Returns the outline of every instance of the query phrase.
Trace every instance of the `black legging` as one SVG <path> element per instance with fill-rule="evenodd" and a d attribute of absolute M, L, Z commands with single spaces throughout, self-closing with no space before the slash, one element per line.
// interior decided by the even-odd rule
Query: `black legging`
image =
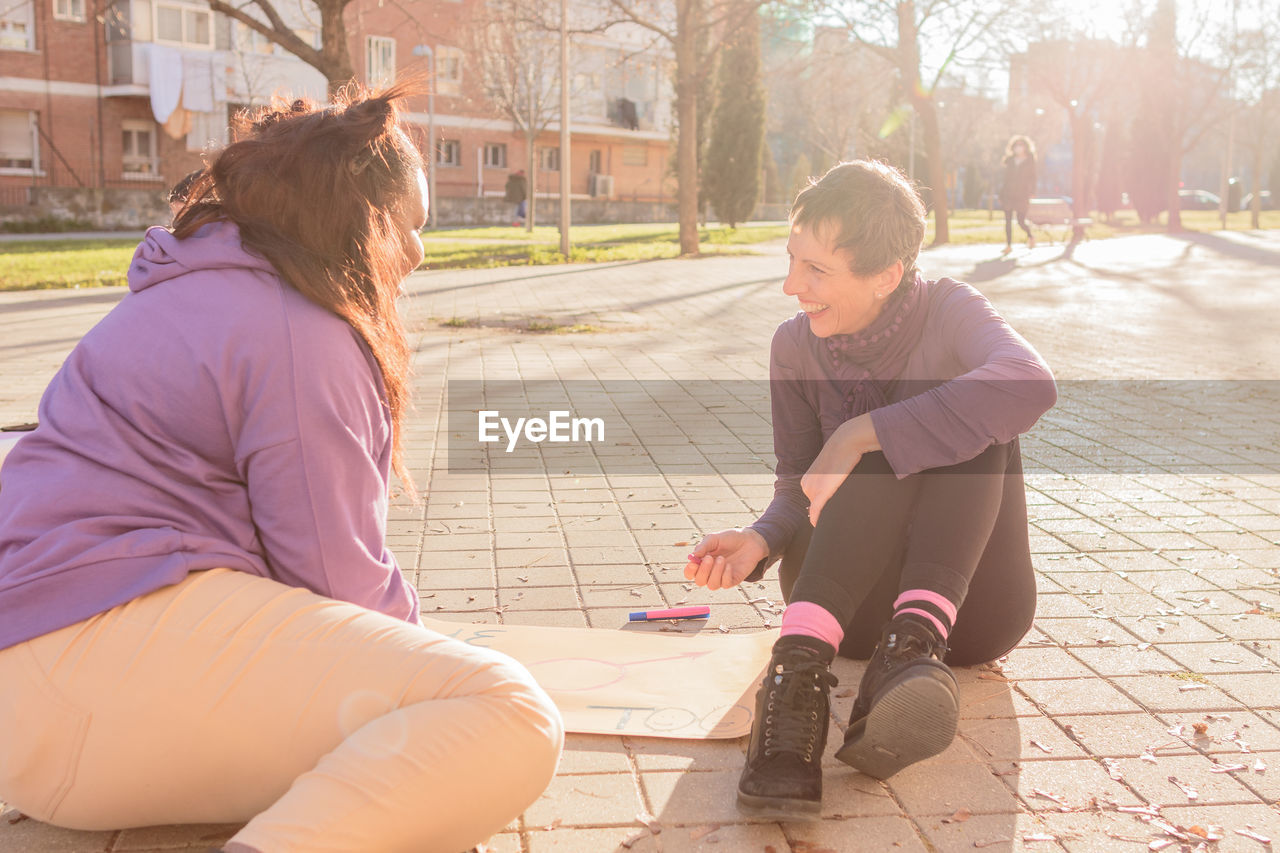
<path fill-rule="evenodd" d="M 835 615 L 846 631 L 839 653 L 855 659 L 870 658 L 902 590 L 929 589 L 961 603 L 949 640 L 948 664 L 969 665 L 994 660 L 1011 650 L 1030 629 L 1035 612 L 1036 584 L 1029 551 L 1028 526 L 1020 452 L 1017 441 L 993 446 L 966 463 L 929 470 L 898 480 L 881 452 L 867 454 L 824 507 L 816 529 L 805 523 L 783 555 L 779 579 L 785 601 L 812 601 Z"/>
<path fill-rule="evenodd" d="M 1026 233 L 1028 239 L 1031 239 L 1032 233 L 1026 219 L 1026 208 L 1020 208 L 1016 210 L 1008 209 L 1004 210 L 1005 219 L 1006 245 L 1012 245 L 1012 221 L 1016 213 L 1017 219 L 1020 226 Z"/>

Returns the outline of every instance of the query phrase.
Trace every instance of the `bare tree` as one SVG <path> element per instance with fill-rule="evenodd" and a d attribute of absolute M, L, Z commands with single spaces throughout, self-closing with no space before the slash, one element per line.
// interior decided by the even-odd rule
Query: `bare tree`
<path fill-rule="evenodd" d="M 470 30 L 472 51 L 478 57 L 487 105 L 511 122 L 525 139 L 529 197 L 525 230 L 533 231 L 536 213 L 537 161 L 536 140 L 560 114 L 559 40 L 543 23 L 552 10 L 537 8 L 548 4 L 535 0 L 492 0 L 478 6 Z"/>
<path fill-rule="evenodd" d="M 934 91 L 953 59 L 982 52 L 993 42 L 997 30 L 1007 22 L 1011 23 L 1016 0 L 922 0 L 822 0 L 827 11 L 838 17 L 855 39 L 879 54 L 895 68 L 902 92 L 921 122 L 935 222 L 935 244 L 948 243 L 947 169 Z M 926 68 L 922 61 L 921 43 L 936 48 L 947 46 L 946 58 L 935 67 Z"/>
<path fill-rule="evenodd" d="M 1153 95 L 1165 111 L 1170 143 L 1168 173 L 1165 183 L 1167 195 L 1167 231 L 1172 234 L 1182 231 L 1179 194 L 1184 156 L 1195 148 L 1210 130 L 1224 126 L 1239 108 L 1239 103 L 1230 96 L 1234 77 L 1242 55 L 1233 17 L 1224 20 L 1217 0 L 1185 0 L 1181 7 L 1186 14 L 1180 23 L 1174 0 L 1158 0 L 1152 19 L 1147 47 L 1154 83 Z"/>
<path fill-rule="evenodd" d="M 699 252 L 698 227 L 698 141 L 699 89 L 714 66 L 699 46 L 714 44 L 726 29 L 734 28 L 757 10 L 766 0 L 675 0 L 673 8 L 661 0 L 607 0 L 610 9 L 618 17 L 650 31 L 671 45 L 675 60 L 675 90 L 677 121 L 677 201 L 681 255 L 696 256 Z"/>
<path fill-rule="evenodd" d="M 885 100 L 892 87 L 894 69 L 879 56 L 858 43 L 851 43 L 845 29 L 820 27 L 816 30 L 812 51 L 801 58 L 791 100 L 799 109 L 807 134 L 817 148 L 832 162 L 838 162 L 868 149 L 869 117 L 884 111 L 889 106 Z"/>
<path fill-rule="evenodd" d="M 321 44 L 319 48 L 301 38 L 290 25 L 286 15 L 270 0 L 208 0 L 211 10 L 241 23 L 314 67 L 325 76 L 330 94 L 334 93 L 353 78 L 355 74 L 348 47 L 348 36 L 344 18 L 345 9 L 354 0 L 304 0 L 303 12 L 310 13 L 308 6 L 313 6 L 315 15 L 318 20 Z"/>
<path fill-rule="evenodd" d="M 1267 157 L 1275 148 L 1275 141 L 1280 132 L 1280 3 L 1275 0 L 1255 0 L 1244 9 L 1249 18 L 1249 28 L 1241 34 L 1242 59 L 1239 78 L 1239 96 L 1244 105 L 1240 118 L 1239 138 L 1249 156 L 1251 177 L 1251 228 L 1259 229 L 1262 197 L 1262 183 Z"/>
<path fill-rule="evenodd" d="M 1073 214 L 1078 219 L 1087 217 L 1092 209 L 1091 199 L 1098 151 L 1095 123 L 1106 113 L 1117 89 L 1116 84 L 1123 66 L 1123 54 L 1120 46 L 1105 40 L 1074 37 L 1040 42 L 1030 45 L 1024 60 L 1026 72 L 1040 90 L 1065 112 L 1071 130 L 1072 146 L 1072 190 Z M 1076 228 L 1075 239 L 1082 239 L 1081 228 Z"/>

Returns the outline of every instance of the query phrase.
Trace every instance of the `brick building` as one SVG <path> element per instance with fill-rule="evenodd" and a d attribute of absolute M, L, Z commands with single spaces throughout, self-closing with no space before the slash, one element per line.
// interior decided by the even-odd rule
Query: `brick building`
<path fill-rule="evenodd" d="M 226 141 L 229 116 L 246 105 L 263 103 L 278 91 L 324 98 L 325 80 L 315 69 L 198 0 L 5 0 L 0 5 L 0 205 L 26 205 L 34 188 L 119 188 L 163 190 L 199 164 L 203 148 Z M 351 58 L 360 78 L 374 84 L 435 68 L 434 111 L 426 95 L 412 100 L 410 119 L 425 150 L 428 125 L 436 127 L 436 194 L 441 200 L 500 196 L 508 173 L 527 168 L 528 139 L 494 100 L 486 80 L 493 70 L 475 36 L 477 13 L 491 5 L 482 0 L 440 0 L 430 3 L 386 4 L 373 0 L 355 0 L 347 10 Z M 667 170 L 671 109 L 669 59 L 638 33 L 615 27 L 602 35 L 574 36 L 572 73 L 572 196 L 671 202 L 674 192 Z M 534 182 L 540 197 L 559 195 L 559 122 L 554 115 L 536 137 Z M 276 4 L 299 35 L 318 45 L 319 34 L 299 7 Z M 555 41 L 555 34 L 535 34 L 544 48 Z"/>

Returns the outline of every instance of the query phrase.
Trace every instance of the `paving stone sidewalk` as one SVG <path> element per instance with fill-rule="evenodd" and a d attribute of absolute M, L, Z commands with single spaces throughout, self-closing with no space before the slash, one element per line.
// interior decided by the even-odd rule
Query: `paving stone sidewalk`
<path fill-rule="evenodd" d="M 822 819 L 788 824 L 746 819 L 732 805 L 746 741 L 682 741 L 635 737 L 571 736 L 559 773 L 546 794 L 489 845 L 493 851 L 742 851 L 1159 850 L 1266 851 L 1280 833 L 1280 387 L 1280 337 L 1274 334 L 1280 242 L 1273 233 L 1135 237 L 1084 243 L 1069 257 L 1053 245 L 1000 258 L 997 246 L 950 247 L 924 253 L 924 271 L 970 281 L 1044 354 L 1061 381 L 1061 402 L 1023 440 L 1033 548 L 1041 592 L 1035 628 L 999 665 L 958 671 L 963 704 L 960 736 L 948 751 L 881 784 L 828 758 Z M 409 430 L 411 463 L 427 501 L 394 507 L 389 543 L 423 594 L 424 612 L 453 621 L 618 628 L 629 610 L 686 602 L 712 604 L 710 630 L 755 631 L 777 624 L 781 600 L 775 580 L 715 594 L 687 587 L 679 568 L 699 533 L 748 522 L 769 500 L 773 478 L 765 380 L 771 330 L 796 307 L 780 290 L 786 259 L 775 245 L 762 256 L 609 265 L 418 273 L 406 302 L 417 348 L 417 408 Z M 33 419 L 40 392 L 71 346 L 122 294 L 116 290 L 0 294 L 0 424 Z M 529 407 L 566 396 L 603 405 L 625 433 L 605 445 L 542 445 L 514 462 L 449 421 L 450 399 L 483 380 L 482 392 Z M 8 812 L 0 816 L 0 851 L 125 851 L 203 849 L 228 837 L 235 827 L 165 827 L 89 833 L 58 830 Z M 840 660 L 832 724 L 833 746 L 841 740 L 862 664 Z"/>

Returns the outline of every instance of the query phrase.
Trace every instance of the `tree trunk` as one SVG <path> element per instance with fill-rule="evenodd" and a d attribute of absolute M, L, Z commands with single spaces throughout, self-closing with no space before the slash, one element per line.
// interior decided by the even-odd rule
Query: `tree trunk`
<path fill-rule="evenodd" d="M 697 121 L 697 93 L 698 89 L 695 17 L 694 7 L 700 0 L 679 0 L 677 9 L 679 20 L 675 43 L 677 115 L 678 216 L 681 255 L 694 256 L 699 255 L 698 224 Z"/>
<path fill-rule="evenodd" d="M 1180 213 L 1181 203 L 1179 193 L 1181 182 L 1181 166 L 1183 154 L 1180 145 L 1176 140 L 1170 149 L 1169 172 L 1167 177 L 1168 199 L 1167 225 L 1166 232 L 1172 234 L 1182 233 L 1183 229 Z M 1180 139 L 1180 135 L 1173 138 Z"/>
<path fill-rule="evenodd" d="M 322 41 L 320 54 L 323 67 L 317 67 L 326 77 L 329 92 L 331 96 L 355 77 L 355 72 L 349 56 L 347 32 L 343 15 L 347 0 L 331 0 L 318 4 L 321 12 L 321 27 Z"/>
<path fill-rule="evenodd" d="M 1262 178 L 1265 145 L 1258 143 L 1252 148 L 1253 160 L 1251 187 L 1252 196 L 1250 205 L 1251 221 L 1251 228 L 1255 230 L 1260 229 Z"/>
<path fill-rule="evenodd" d="M 1076 114 L 1073 110 L 1069 115 L 1072 138 L 1072 215 L 1074 219 L 1079 220 L 1089 216 L 1091 209 L 1089 190 L 1093 174 L 1094 146 L 1094 138 L 1092 122 L 1087 115 Z M 1072 223 L 1073 242 L 1080 242 L 1084 239 L 1083 227 Z"/>
<path fill-rule="evenodd" d="M 934 246 L 949 243 L 948 206 L 946 176 L 937 112 L 932 92 L 925 92 L 920 77 L 920 63 L 915 5 L 911 0 L 904 0 L 897 5 L 898 66 L 903 85 L 909 93 L 913 109 L 922 122 L 935 224 Z"/>
<path fill-rule="evenodd" d="M 937 112 L 932 97 L 920 98 L 918 111 L 922 120 L 925 151 L 929 162 L 928 169 L 929 179 L 932 186 L 932 199 L 935 222 L 935 235 L 932 245 L 942 245 L 949 242 L 949 219 L 946 172 L 943 155 Z"/>
<path fill-rule="evenodd" d="M 535 146 L 536 134 L 526 133 L 527 155 L 526 161 L 527 165 L 526 173 L 528 177 L 526 184 L 528 188 L 527 195 L 525 231 L 532 233 L 535 224 L 536 190 L 536 150 Z"/>

